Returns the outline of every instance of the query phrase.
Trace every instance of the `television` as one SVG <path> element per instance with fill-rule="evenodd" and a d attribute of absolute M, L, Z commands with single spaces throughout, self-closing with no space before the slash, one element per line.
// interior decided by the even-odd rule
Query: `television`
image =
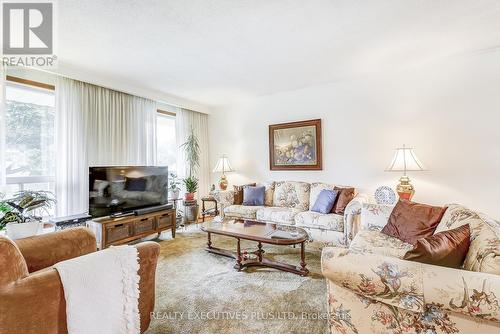
<path fill-rule="evenodd" d="M 89 208 L 88 212 L 93 218 L 130 213 L 137 209 L 144 208 L 166 204 L 168 201 L 168 167 L 146 166 L 99 166 L 99 167 L 89 167 Z"/>

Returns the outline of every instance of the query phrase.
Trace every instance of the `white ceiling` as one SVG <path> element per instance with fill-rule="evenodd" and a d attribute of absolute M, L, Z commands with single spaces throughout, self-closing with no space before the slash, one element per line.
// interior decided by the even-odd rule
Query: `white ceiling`
<path fill-rule="evenodd" d="M 452 56 L 489 50 L 500 51 L 500 0 L 462 0 L 329 0 L 127 0 L 59 0 L 58 56 L 61 66 L 77 69 L 90 75 L 110 78 L 137 87 L 168 93 L 210 106 L 235 102 L 240 99 L 294 89 L 389 70 L 396 70 L 417 66 Z"/>

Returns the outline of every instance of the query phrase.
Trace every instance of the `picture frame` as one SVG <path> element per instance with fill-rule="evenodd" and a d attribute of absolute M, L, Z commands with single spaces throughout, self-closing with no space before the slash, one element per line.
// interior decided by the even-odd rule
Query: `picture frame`
<path fill-rule="evenodd" d="M 269 152 L 270 170 L 322 170 L 322 140 L 321 119 L 309 120 L 269 125 Z"/>

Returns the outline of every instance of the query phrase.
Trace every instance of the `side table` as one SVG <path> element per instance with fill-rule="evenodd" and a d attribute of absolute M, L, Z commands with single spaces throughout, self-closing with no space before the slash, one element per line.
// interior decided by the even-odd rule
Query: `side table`
<path fill-rule="evenodd" d="M 214 217 L 218 215 L 219 214 L 217 202 L 213 196 L 206 196 L 201 199 L 202 203 L 202 211 L 201 213 L 202 217 L 202 221 L 204 222 L 206 216 L 210 216 Z M 215 208 L 206 209 L 205 203 L 207 202 L 213 202 L 215 206 L 213 207 Z"/>

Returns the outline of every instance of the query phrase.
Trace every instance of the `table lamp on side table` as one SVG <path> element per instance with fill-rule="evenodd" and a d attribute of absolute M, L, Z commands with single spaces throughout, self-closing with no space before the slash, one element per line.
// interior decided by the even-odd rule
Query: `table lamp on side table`
<path fill-rule="evenodd" d="M 424 171 L 425 169 L 412 148 L 407 148 L 404 144 L 402 148 L 396 148 L 396 150 L 392 161 L 385 171 L 396 172 L 404 171 L 404 175 L 400 178 L 399 183 L 396 189 L 400 198 L 403 199 L 411 200 L 415 192 L 414 186 L 410 183 L 410 180 L 406 173 L 409 171 Z"/>
<path fill-rule="evenodd" d="M 225 175 L 226 172 L 230 172 L 234 171 L 226 155 L 222 155 L 218 160 L 215 167 L 213 171 L 215 173 L 222 173 L 219 182 L 219 188 L 222 190 L 226 190 L 228 185 L 227 179 Z"/>

